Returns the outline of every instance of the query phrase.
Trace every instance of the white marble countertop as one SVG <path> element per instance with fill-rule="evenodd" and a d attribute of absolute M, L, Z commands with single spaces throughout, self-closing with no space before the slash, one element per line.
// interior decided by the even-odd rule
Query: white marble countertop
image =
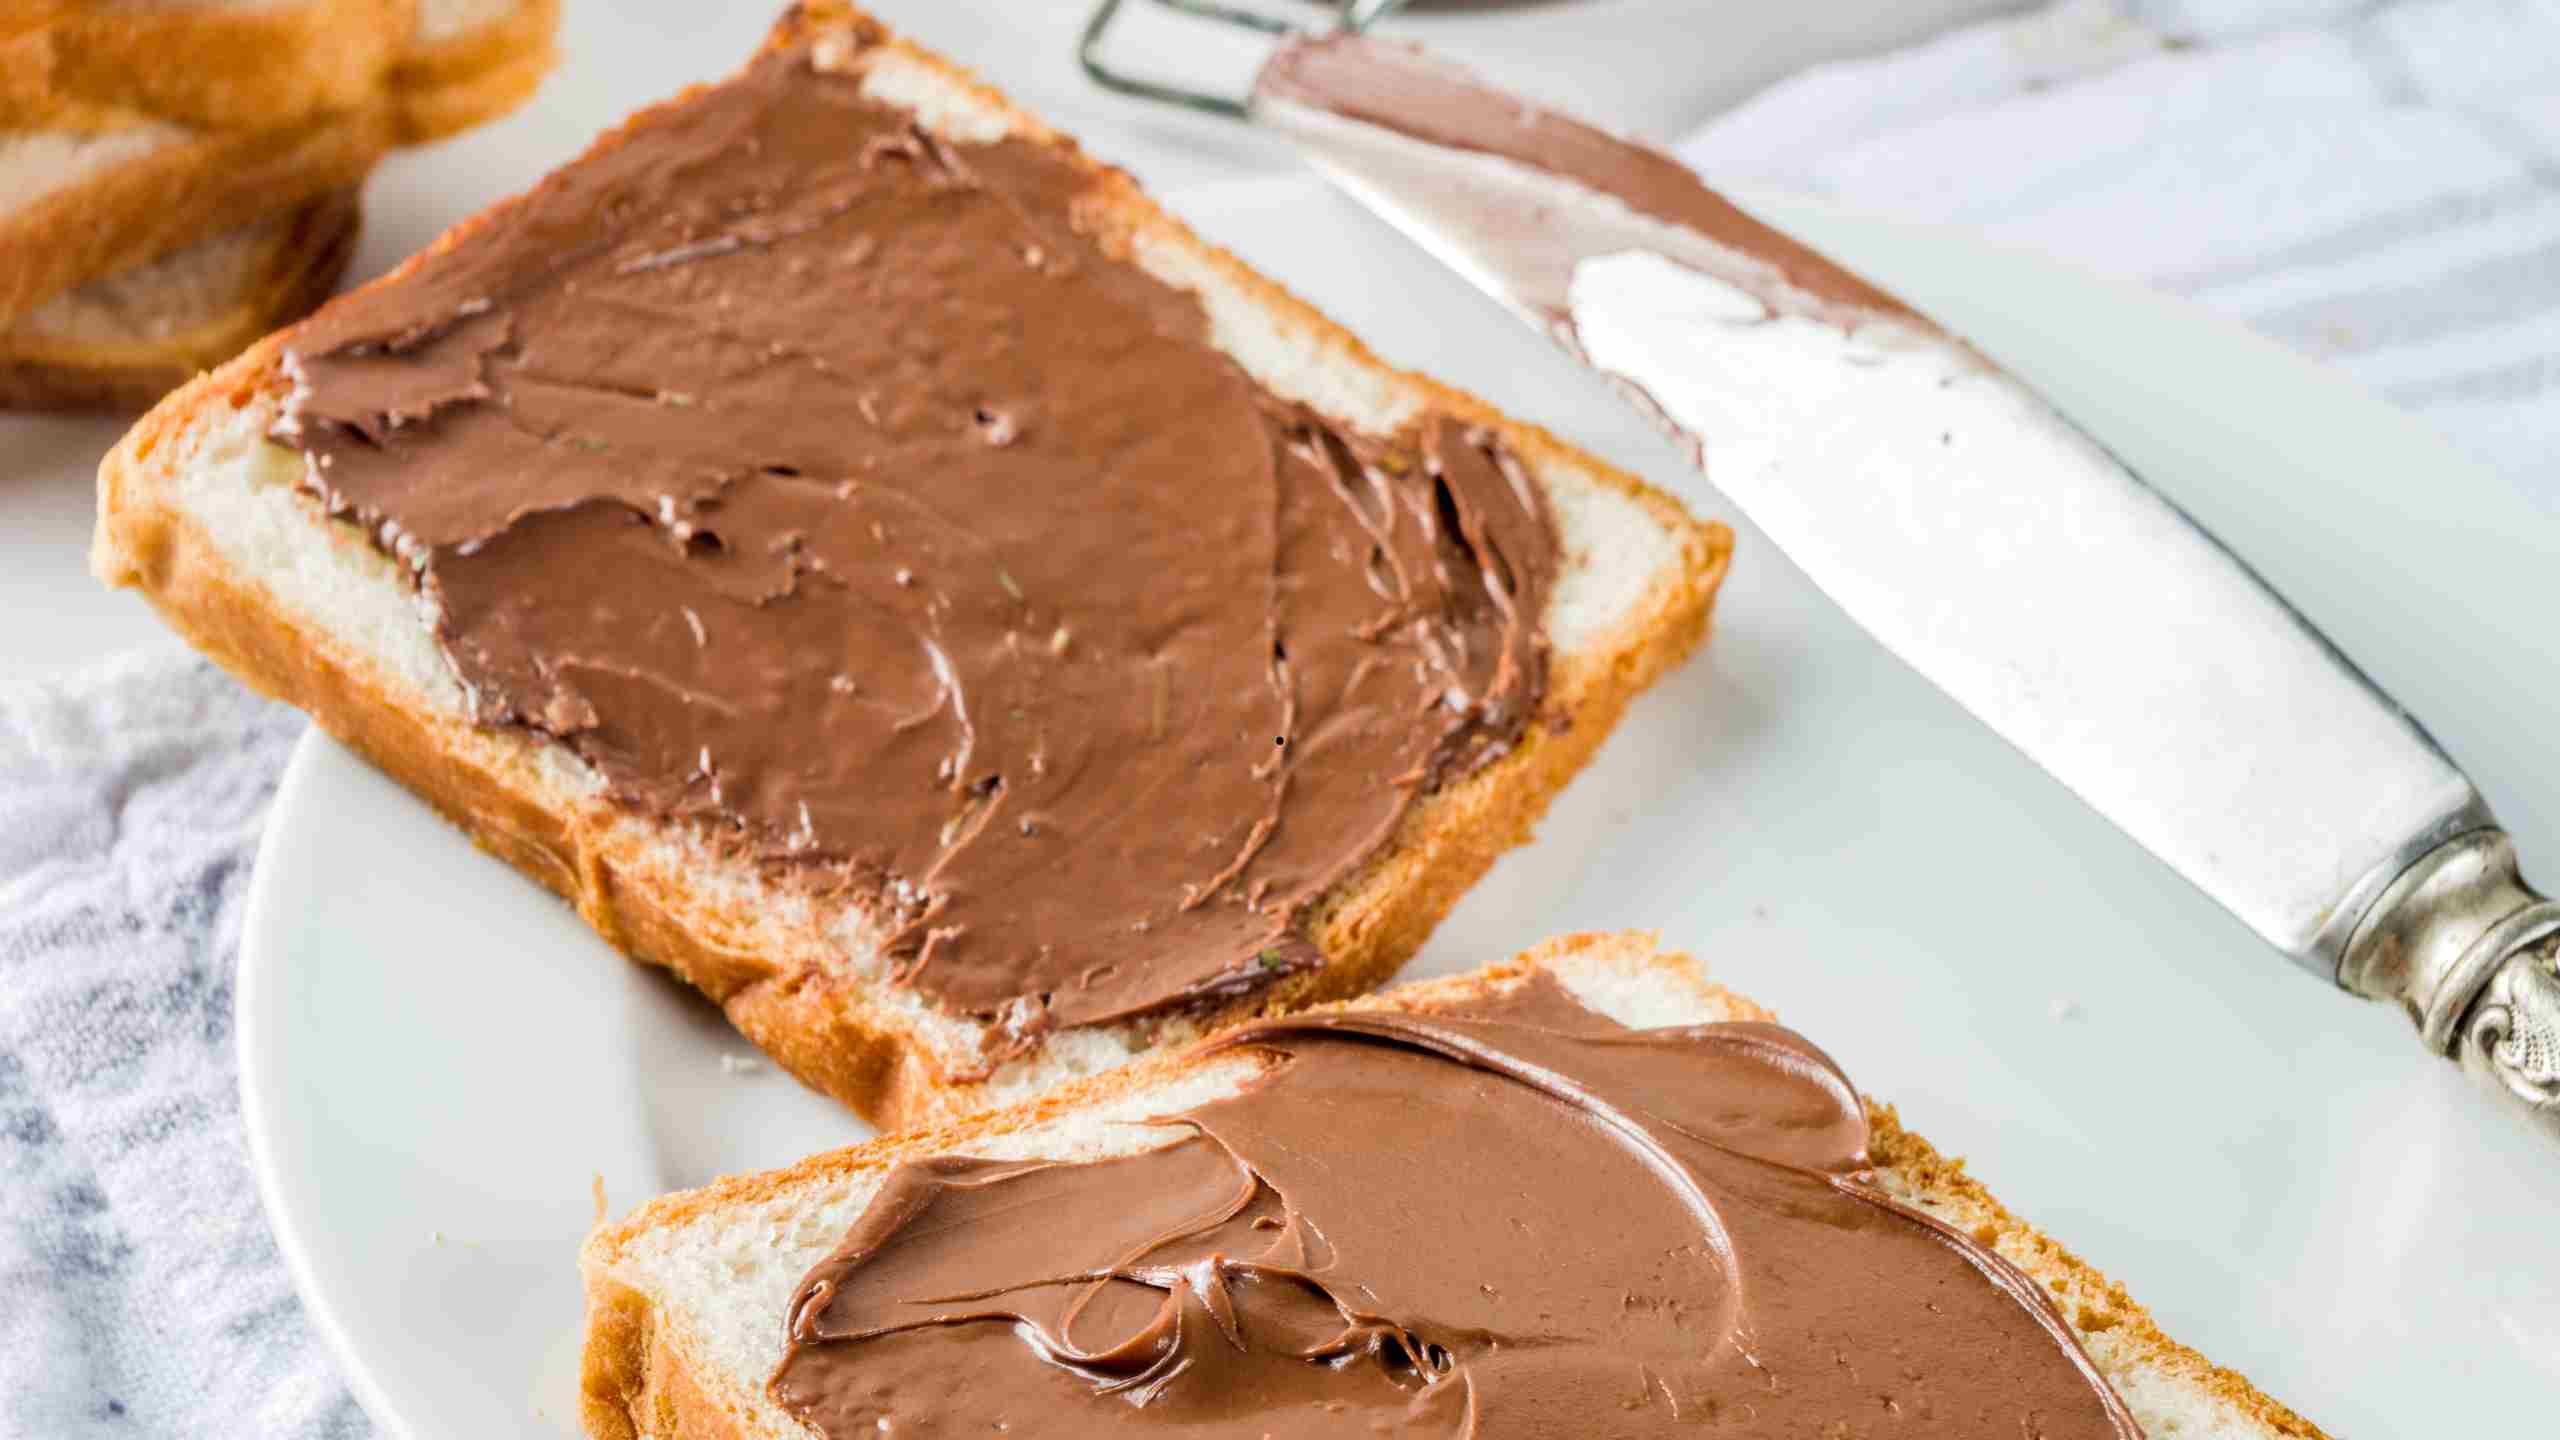
<path fill-rule="evenodd" d="M 1641 133 L 1671 137 L 1775 77 L 1824 58 L 1890 48 L 1966 16 L 2017 7 L 2017 0 L 1915 0 L 1885 8 L 1854 0 L 1797 0 L 1781 27 L 1741 0 L 1571 0 L 1455 15 L 1423 9 L 1394 26 L 1464 58 L 1521 90 Z M 438 146 L 391 157 L 368 187 L 365 237 L 350 280 L 380 273 L 458 219 L 530 183 L 633 108 L 731 68 L 755 45 L 776 5 L 640 5 L 621 0 L 570 0 L 564 22 L 564 64 L 528 107 L 503 121 Z M 36 678 L 112 650 L 177 643 L 132 595 L 105 591 L 86 574 L 95 462 L 125 428 L 111 419 L 0 416 L 0 685 Z M 1239 125 L 1150 106 L 1102 92 L 1078 71 L 1073 50 L 1091 0 L 872 0 L 872 8 L 904 31 L 960 60 L 1160 191 L 1293 165 L 1285 149 Z M 1214 53 L 1214 40 L 1135 8 L 1112 53 L 1138 65 Z"/>

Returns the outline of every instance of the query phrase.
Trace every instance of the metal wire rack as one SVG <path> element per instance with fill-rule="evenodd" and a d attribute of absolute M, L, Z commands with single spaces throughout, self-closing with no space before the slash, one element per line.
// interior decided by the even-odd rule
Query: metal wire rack
<path fill-rule="evenodd" d="M 1105 38 L 1127 0 L 1102 0 L 1083 31 L 1078 54 L 1083 69 L 1095 82 L 1117 92 L 1229 117 L 1243 116 L 1246 107 L 1240 98 L 1138 75 L 1103 58 Z M 1215 0 L 1145 0 L 1153 5 L 1209 21 L 1278 37 L 1324 28 L 1336 31 L 1362 31 L 1403 7 L 1407 0 L 1337 0 L 1329 7 L 1334 19 L 1329 27 L 1300 22 L 1263 10 Z"/>

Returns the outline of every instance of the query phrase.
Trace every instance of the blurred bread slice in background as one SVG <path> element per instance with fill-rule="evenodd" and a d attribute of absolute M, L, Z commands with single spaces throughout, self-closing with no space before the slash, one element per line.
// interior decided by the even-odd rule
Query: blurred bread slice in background
<path fill-rule="evenodd" d="M 269 129 L 370 105 L 412 34 L 417 0 L 22 0 L 0 24 L 0 123 L 37 126 L 56 120 L 66 104 L 131 108 L 177 124 L 224 130 Z"/>
<path fill-rule="evenodd" d="M 181 125 L 220 130 L 261 130 L 298 125 L 324 115 L 362 109 L 388 97 L 404 144 L 440 138 L 499 116 L 529 97 L 555 59 L 558 0 L 20 0 L 0 22 L 0 127 L 49 127 L 82 107 L 122 108 Z"/>
<path fill-rule="evenodd" d="M 6 408 L 139 406 L 325 300 L 344 268 L 355 230 L 355 190 L 390 147 L 441 138 L 505 114 L 529 97 L 556 60 L 557 0 L 0 0 L 0 386 Z"/>
<path fill-rule="evenodd" d="M 185 126 L 134 112 L 81 106 L 63 127 L 0 132 L 0 329 L 7 329 L 44 302 L 90 281 L 133 269 L 196 243 L 360 184 L 392 141 L 390 108 L 378 99 L 366 108 L 275 131 L 231 132 Z"/>
<path fill-rule="evenodd" d="M 218 365 L 269 332 L 306 314 L 334 291 L 350 260 L 360 231 L 360 203 L 351 188 L 212 237 L 135 268 L 92 281 L 47 300 L 0 334 L 0 409 L 132 411 L 145 408 L 201 371 Z"/>
<path fill-rule="evenodd" d="M 391 91 L 403 144 L 423 143 L 469 129 L 508 112 L 528 98 L 558 58 L 554 40 L 559 22 L 559 0 L 419 0 L 415 30 L 393 69 Z"/>

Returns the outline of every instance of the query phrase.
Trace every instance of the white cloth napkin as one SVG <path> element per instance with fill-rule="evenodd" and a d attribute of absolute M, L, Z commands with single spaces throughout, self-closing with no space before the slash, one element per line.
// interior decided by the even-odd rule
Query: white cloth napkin
<path fill-rule="evenodd" d="M 355 1437 L 372 1431 L 312 1331 L 268 1229 L 247 1167 L 232 1049 L 232 978 L 254 847 L 283 763 L 304 722 L 294 713 L 251 696 L 201 660 L 121 659 L 42 691 L 0 698 L 0 1436 L 47 1440 L 145 1436 Z"/>
<path fill-rule="evenodd" d="M 2074 0 L 2020 18 L 1971 28 L 1885 59 L 1821 67 L 1780 84 L 1711 123 L 1679 148 L 1712 179 L 1755 179 L 1833 194 L 1877 213 L 1953 222 L 2194 298 L 2344 372 L 2425 420 L 2546 506 L 2560 512 L 2560 4 L 2494 0 L 2437 0 L 2381 5 L 2343 0 L 2197 0 L 2117 6 Z"/>
<path fill-rule="evenodd" d="M 1683 147 L 1713 177 L 1766 179 L 1832 192 L 1876 211 L 1956 221 L 2186 293 L 2333 362 L 2430 420 L 2547 503 L 2560 504 L 2560 11 L 2484 0 L 2389 4 L 2199 0 L 2115 8 L 2073 0 L 2025 18 L 1972 28 L 1898 55 L 1813 70 L 1723 117 Z M 299 718 L 246 695 L 200 662 L 124 661 L 0 704 L 0 1436 L 359 1436 L 372 1432 L 313 1333 L 264 1222 L 246 1166 L 231 1047 L 231 980 L 253 846 Z"/>

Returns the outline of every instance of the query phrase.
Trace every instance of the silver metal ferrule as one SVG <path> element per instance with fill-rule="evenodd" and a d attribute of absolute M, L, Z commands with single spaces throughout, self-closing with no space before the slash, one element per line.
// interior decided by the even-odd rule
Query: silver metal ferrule
<path fill-rule="evenodd" d="M 2445 842 L 2415 862 L 2383 891 L 2355 928 L 2337 973 L 2340 984 L 2361 995 L 2398 1004 L 2418 1027 L 2423 1041 L 2521 1106 L 2535 1128 L 2560 1138 L 2560 905 L 2534 892 L 2520 877 L 2512 840 L 2493 828 L 2472 831 Z"/>

